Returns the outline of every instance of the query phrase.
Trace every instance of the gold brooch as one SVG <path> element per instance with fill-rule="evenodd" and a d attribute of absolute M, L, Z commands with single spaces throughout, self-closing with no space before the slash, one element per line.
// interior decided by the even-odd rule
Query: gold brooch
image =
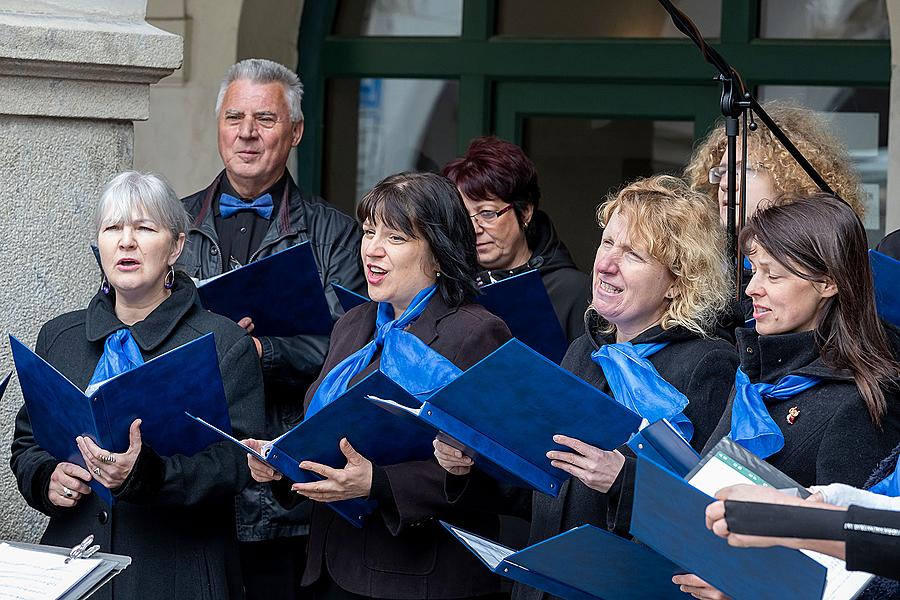
<path fill-rule="evenodd" d="M 789 425 L 793 425 L 796 419 L 800 413 L 800 409 L 796 406 L 794 406 L 789 409 L 786 419 Z"/>

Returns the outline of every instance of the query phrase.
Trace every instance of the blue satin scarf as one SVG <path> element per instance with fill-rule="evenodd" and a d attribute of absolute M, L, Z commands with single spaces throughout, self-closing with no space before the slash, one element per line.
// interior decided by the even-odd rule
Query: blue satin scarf
<path fill-rule="evenodd" d="M 895 467 L 894 471 L 884 479 L 872 486 L 869 490 L 874 493 L 886 496 L 895 497 L 900 497 L 900 459 L 898 459 L 898 463 Z"/>
<path fill-rule="evenodd" d="M 387 302 L 378 302 L 375 337 L 372 341 L 336 365 L 323 379 L 306 411 L 306 419 L 335 400 L 347 390 L 351 379 L 370 364 L 380 346 L 382 350 L 379 369 L 416 398 L 422 400 L 460 375 L 462 371 L 446 358 L 430 348 L 416 336 L 403 330 L 423 313 L 438 287 L 434 285 L 420 291 L 400 317 L 395 320 L 393 306 Z"/>
<path fill-rule="evenodd" d="M 99 360 L 92 377 L 85 392 L 88 395 L 92 394 L 101 384 L 115 376 L 133 369 L 145 363 L 140 350 L 129 329 L 123 328 L 112 333 L 106 338 L 103 353 Z"/>
<path fill-rule="evenodd" d="M 634 344 L 626 343 L 606 344 L 591 354 L 591 358 L 603 371 L 610 389 L 615 400 L 651 423 L 665 418 L 678 428 L 684 438 L 690 441 L 694 432 L 693 424 L 682 412 L 689 403 L 687 397 L 679 391 L 661 376 L 651 362 L 647 358 L 667 346 L 667 343 L 654 343 Z"/>
<path fill-rule="evenodd" d="M 787 375 L 774 384 L 762 383 L 752 383 L 742 369 L 738 368 L 735 377 L 735 394 L 732 411 L 730 436 L 736 442 L 759 457 L 764 459 L 780 451 L 784 445 L 784 437 L 780 429 L 770 415 L 763 398 L 771 398 L 777 400 L 786 400 L 816 385 L 821 381 L 817 378 L 798 375 Z"/>

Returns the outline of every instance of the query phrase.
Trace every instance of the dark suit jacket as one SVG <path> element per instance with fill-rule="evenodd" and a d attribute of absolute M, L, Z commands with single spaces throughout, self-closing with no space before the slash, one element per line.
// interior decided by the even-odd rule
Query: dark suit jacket
<path fill-rule="evenodd" d="M 444 470 L 433 460 L 386 466 L 375 466 L 370 497 L 378 501 L 379 507 L 366 521 L 362 528 L 355 528 L 324 505 L 314 504 L 306 571 L 302 581 L 303 586 L 311 585 L 323 576 L 330 576 L 342 589 L 365 596 L 400 599 L 457 598 L 482 595 L 499 591 L 501 582 L 440 526 L 436 519 L 442 519 L 491 537 L 497 534 L 497 516 L 458 508 L 448 502 L 444 493 Z M 469 304 L 457 308 L 449 307 L 437 293 L 423 313 L 407 330 L 465 371 L 511 337 L 506 324 L 479 305 Z M 341 361 L 369 342 L 374 337 L 377 303 L 371 302 L 353 309 L 338 321 L 333 331 L 328 355 L 319 378 L 309 387 L 305 402 L 307 406 L 325 375 Z M 374 361 L 351 381 L 351 385 L 379 367 L 380 355 L 376 355 Z M 276 487 L 279 497 L 289 502 L 284 485 Z"/>

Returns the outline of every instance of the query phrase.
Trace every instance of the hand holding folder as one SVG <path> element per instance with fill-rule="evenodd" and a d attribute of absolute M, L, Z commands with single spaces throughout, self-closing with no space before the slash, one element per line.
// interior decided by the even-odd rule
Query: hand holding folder
<path fill-rule="evenodd" d="M 87 466 L 76 443 L 77 436 L 88 436 L 99 446 L 112 452 L 123 452 L 129 447 L 129 426 L 140 417 L 143 442 L 150 445 L 160 456 L 193 455 L 220 438 L 211 434 L 198 433 L 184 413 L 190 411 L 201 416 L 221 429 L 230 431 L 230 422 L 213 335 L 208 334 L 153 359 L 134 369 L 107 380 L 90 395 L 86 395 L 49 364 L 15 338 L 10 336 L 13 356 L 36 442 L 57 460 Z M 110 505 L 113 501 L 111 491 L 96 481 L 90 481 L 91 488 Z"/>

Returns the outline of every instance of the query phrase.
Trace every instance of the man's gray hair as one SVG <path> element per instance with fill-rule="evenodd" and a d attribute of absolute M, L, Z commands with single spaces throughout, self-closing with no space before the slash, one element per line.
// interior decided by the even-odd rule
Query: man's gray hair
<path fill-rule="evenodd" d="M 256 83 L 264 84 L 278 82 L 284 87 L 286 101 L 289 106 L 291 123 L 296 123 L 304 119 L 301 104 L 304 91 L 304 87 L 297 74 L 281 64 L 267 59 L 245 59 L 231 66 L 226 73 L 220 85 L 216 103 L 216 116 L 220 113 L 225 92 L 230 84 L 239 80 L 246 80 Z"/>
<path fill-rule="evenodd" d="M 163 229 L 171 232 L 173 239 L 177 239 L 181 233 L 185 233 L 190 225 L 190 219 L 177 195 L 164 178 L 157 174 L 134 171 L 125 171 L 112 178 L 102 191 L 95 215 L 95 223 L 98 234 L 104 225 L 132 223 L 145 217 Z"/>

